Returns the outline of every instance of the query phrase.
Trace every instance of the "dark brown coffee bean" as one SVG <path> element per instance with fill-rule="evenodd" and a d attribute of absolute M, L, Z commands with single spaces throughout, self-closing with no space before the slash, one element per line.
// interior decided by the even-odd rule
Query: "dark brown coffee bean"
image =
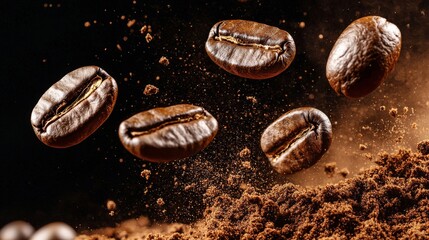
<path fill-rule="evenodd" d="M 33 233 L 34 233 L 34 229 L 29 223 L 22 221 L 15 221 L 8 224 L 1 228 L 0 233 L 0 240 L 28 240 Z"/>
<path fill-rule="evenodd" d="M 359 19 L 350 24 L 342 33 L 331 51 L 327 62 L 326 71 L 326 75 L 332 88 L 339 94 L 352 98 L 362 97 L 374 91 L 387 77 L 394 67 L 399 57 L 401 48 L 401 33 L 397 26 L 381 17 L 375 16 L 368 16 Z"/>
<path fill-rule="evenodd" d="M 76 236 L 76 231 L 68 225 L 64 223 L 60 222 L 56 222 L 45 225 L 41 228 L 35 232 L 33 236 L 29 239 L 32 240 L 73 240 Z"/>
<path fill-rule="evenodd" d="M 119 128 L 119 136 L 122 143 L 127 150 L 136 156 L 142 159 L 154 162 L 167 162 L 188 157 L 202 150 L 212 141 L 218 130 L 218 125 L 217 121 L 211 114 L 201 107 L 187 104 L 181 104 L 163 108 L 157 108 L 139 113 L 122 122 Z"/>
<path fill-rule="evenodd" d="M 242 77 L 254 79 L 267 79 L 275 76 L 286 70 L 294 58 L 295 54 L 295 44 L 293 39 L 289 33 L 276 27 L 270 26 L 265 24 L 243 20 L 227 20 L 216 23 L 211 29 L 205 46 L 208 56 L 219 66 L 228 72 Z"/>
<path fill-rule="evenodd" d="M 31 123 L 36 134 L 39 139 L 48 146 L 60 148 L 70 147 L 79 143 L 85 139 L 95 131 L 108 117 L 112 111 L 116 101 L 118 89 L 115 80 L 102 69 L 96 66 L 87 66 L 75 70 L 69 73 L 49 88 L 42 96 L 32 111 L 31 119 Z"/>
<path fill-rule="evenodd" d="M 324 113 L 317 109 L 309 107 L 305 107 L 292 110 L 286 113 L 272 123 L 263 133 L 261 139 L 261 147 L 273 167 L 277 172 L 285 174 L 294 173 L 310 166 L 317 162 L 329 148 L 332 140 L 332 129 L 331 124 L 328 118 Z"/>

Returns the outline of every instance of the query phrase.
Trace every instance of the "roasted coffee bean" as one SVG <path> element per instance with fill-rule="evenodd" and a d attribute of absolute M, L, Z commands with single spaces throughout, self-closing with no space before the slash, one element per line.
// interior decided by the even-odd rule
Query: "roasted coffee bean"
<path fill-rule="evenodd" d="M 401 33 L 397 26 L 381 17 L 375 16 L 368 16 L 359 19 L 350 24 L 342 33 L 331 51 L 327 62 L 326 71 L 326 75 L 332 88 L 339 94 L 352 98 L 362 97 L 374 91 L 387 77 L 394 67 L 399 57 L 401 48 Z"/>
<path fill-rule="evenodd" d="M 304 107 L 292 110 L 286 113 L 272 123 L 263 133 L 261 139 L 261 147 L 274 169 L 279 173 L 288 174 L 299 171 L 312 165 L 320 159 L 330 146 L 332 138 L 332 129 L 330 121 L 324 113 L 317 109 L 309 107 Z"/>
<path fill-rule="evenodd" d="M 69 73 L 49 88 L 42 96 L 32 111 L 31 119 L 31 123 L 36 134 L 39 139 L 48 146 L 60 148 L 70 147 L 79 143 L 85 139 L 95 131 L 108 117 L 112 111 L 116 101 L 118 89 L 115 80 L 102 69 L 96 66 L 87 66 L 75 70 Z"/>
<path fill-rule="evenodd" d="M 76 236 L 77 235 L 75 230 L 68 225 L 64 223 L 60 222 L 55 222 L 46 225 L 41 228 L 35 232 L 33 236 L 29 239 L 32 240 L 73 240 Z"/>
<path fill-rule="evenodd" d="M 270 26 L 265 24 L 243 20 L 225 20 L 215 24 L 210 31 L 205 47 L 208 56 L 219 66 L 228 72 L 236 75 L 242 77 L 254 79 L 267 79 L 275 76 L 286 70 L 294 58 L 295 54 L 295 44 L 293 39 L 289 33 L 276 27 Z"/>
<path fill-rule="evenodd" d="M 122 122 L 119 128 L 119 136 L 122 143 L 127 150 L 139 158 L 154 162 L 167 162 L 188 157 L 202 150 L 212 141 L 218 130 L 218 125 L 217 121 L 211 114 L 201 107 L 187 104 L 181 104 L 163 108 L 157 108 L 139 113 Z"/>
<path fill-rule="evenodd" d="M 34 233 L 34 229 L 29 223 L 22 221 L 14 221 L 4 226 L 0 231 L 0 240 L 28 240 L 33 233 Z"/>

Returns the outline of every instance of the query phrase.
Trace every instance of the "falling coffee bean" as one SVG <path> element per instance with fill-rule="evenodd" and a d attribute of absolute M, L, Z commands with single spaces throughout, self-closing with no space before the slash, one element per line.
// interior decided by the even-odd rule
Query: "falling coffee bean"
<path fill-rule="evenodd" d="M 359 19 L 350 24 L 342 33 L 336 42 L 328 58 L 326 69 L 326 75 L 332 88 L 339 94 L 352 98 L 362 97 L 372 92 L 386 79 L 388 75 L 393 69 L 399 57 L 401 48 L 401 33 L 397 26 L 389 22 L 384 18 L 376 16 L 368 16 Z"/>
<path fill-rule="evenodd" d="M 299 171 L 312 165 L 320 159 L 330 146 L 332 138 L 332 129 L 330 121 L 324 113 L 317 109 L 309 107 L 304 107 L 292 110 L 286 113 L 272 123 L 263 133 L 261 139 L 261 147 L 274 169 L 279 173 L 288 174 Z"/>
<path fill-rule="evenodd" d="M 94 132 L 108 117 L 112 111 L 116 101 L 118 90 L 117 85 L 114 79 L 102 69 L 96 66 L 86 66 L 75 70 L 69 73 L 49 88 L 42 96 L 34 108 L 31 115 L 31 123 L 38 138 L 44 143 L 49 146 L 59 148 L 69 147 L 78 144 Z"/>
<path fill-rule="evenodd" d="M 34 232 L 34 228 L 28 223 L 24 221 L 15 221 L 6 225 L 0 229 L 0 240 L 28 240 L 30 237 Z"/>
<path fill-rule="evenodd" d="M 136 156 L 142 159 L 154 162 L 167 162 L 188 157 L 202 150 L 213 140 L 218 130 L 218 125 L 217 121 L 211 114 L 201 107 L 187 104 L 181 104 L 163 108 L 157 108 L 139 113 L 122 122 L 119 128 L 119 136 L 122 143 L 127 150 Z"/>
<path fill-rule="evenodd" d="M 267 79 L 275 76 L 286 70 L 294 58 L 295 54 L 295 44 L 293 39 L 289 33 L 276 27 L 270 26 L 265 24 L 243 20 L 225 20 L 215 24 L 210 31 L 205 47 L 208 56 L 219 66 L 228 72 L 242 77 L 254 79 Z"/>
<path fill-rule="evenodd" d="M 72 240 L 77 236 L 76 232 L 73 228 L 66 224 L 61 222 L 56 222 L 45 225 L 41 228 L 35 232 L 33 236 L 29 239 L 32 240 Z"/>

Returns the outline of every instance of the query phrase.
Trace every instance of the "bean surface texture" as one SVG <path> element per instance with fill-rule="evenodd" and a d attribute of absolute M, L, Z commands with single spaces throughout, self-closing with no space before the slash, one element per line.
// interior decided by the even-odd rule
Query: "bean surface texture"
<path fill-rule="evenodd" d="M 188 104 L 181 104 L 162 108 L 157 108 L 139 113 L 122 122 L 119 128 L 119 136 L 122 143 L 127 150 L 141 159 L 153 162 L 168 162 L 188 157 L 195 154 L 205 148 L 214 138 L 218 130 L 218 124 L 216 119 L 208 112 L 204 108 Z"/>
<path fill-rule="evenodd" d="M 318 161 L 329 148 L 332 140 L 332 129 L 330 121 L 324 113 L 317 109 L 309 107 L 302 107 L 290 111 L 284 114 L 265 129 L 261 138 L 261 147 L 274 169 L 278 172 L 284 174 L 288 174 L 296 172 L 309 167 Z"/>
<path fill-rule="evenodd" d="M 117 85 L 114 79 L 102 69 L 96 66 L 86 66 L 75 70 L 69 73 L 49 88 L 42 96 L 34 108 L 31 115 L 31 123 L 36 136 L 45 144 L 52 147 L 63 148 L 72 146 L 81 142 L 94 132 L 97 128 L 101 126 L 111 113 L 116 101 L 118 90 Z"/>
<path fill-rule="evenodd" d="M 359 19 L 350 24 L 341 34 L 330 53 L 327 63 L 326 70 L 326 76 L 332 88 L 339 94 L 352 98 L 362 97 L 372 92 L 386 79 L 388 75 L 393 69 L 399 57 L 401 48 L 401 33 L 397 26 L 389 22 L 384 18 L 376 16 L 368 16 Z"/>
<path fill-rule="evenodd" d="M 295 44 L 293 39 L 289 33 L 276 27 L 270 26 L 265 24 L 243 20 L 227 20 L 216 23 L 211 29 L 205 46 L 208 56 L 219 66 L 228 72 L 244 78 L 257 79 L 265 79 L 273 77 L 279 74 L 289 67 L 295 55 Z"/>

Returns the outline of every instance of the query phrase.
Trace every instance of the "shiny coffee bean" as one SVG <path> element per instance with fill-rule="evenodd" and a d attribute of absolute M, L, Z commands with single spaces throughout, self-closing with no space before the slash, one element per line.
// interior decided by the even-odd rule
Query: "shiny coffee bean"
<path fill-rule="evenodd" d="M 122 122 L 119 128 L 119 136 L 122 143 L 127 150 L 139 158 L 154 162 L 167 162 L 188 157 L 204 149 L 214 138 L 218 130 L 218 125 L 217 121 L 211 114 L 201 107 L 187 104 L 181 104 L 163 108 L 157 108 L 139 113 Z"/>
<path fill-rule="evenodd" d="M 0 240 L 28 240 L 33 233 L 34 233 L 34 229 L 29 223 L 22 221 L 15 221 L 6 225 L 0 229 Z"/>
<path fill-rule="evenodd" d="M 296 172 L 311 166 L 320 159 L 330 146 L 332 138 L 332 129 L 330 121 L 324 113 L 317 109 L 309 107 L 303 107 L 289 111 L 273 122 L 263 133 L 261 139 L 261 147 L 274 169 L 279 173 L 288 174 Z"/>
<path fill-rule="evenodd" d="M 350 24 L 341 34 L 330 53 L 327 63 L 326 70 L 326 75 L 332 88 L 339 94 L 352 98 L 362 97 L 374 91 L 387 77 L 394 67 L 399 57 L 401 48 L 401 33 L 397 26 L 381 17 L 375 16 L 368 16 L 359 19 Z"/>
<path fill-rule="evenodd" d="M 72 240 L 77 236 L 76 232 L 73 228 L 66 224 L 61 222 L 56 222 L 45 225 L 41 228 L 35 232 L 33 236 L 29 239 L 32 240 Z"/>
<path fill-rule="evenodd" d="M 216 23 L 211 29 L 205 46 L 208 56 L 219 66 L 228 72 L 244 78 L 257 79 L 267 79 L 275 76 L 286 70 L 294 58 L 295 54 L 295 44 L 293 39 L 289 33 L 276 27 L 270 26 L 265 24 L 243 20 L 227 20 Z"/>
<path fill-rule="evenodd" d="M 118 89 L 115 80 L 102 69 L 96 66 L 86 66 L 75 70 L 69 73 L 49 88 L 42 96 L 32 111 L 31 119 L 31 123 L 38 138 L 44 143 L 49 146 L 59 148 L 69 147 L 78 144 L 94 132 L 108 117 L 112 111 L 116 101 Z"/>

